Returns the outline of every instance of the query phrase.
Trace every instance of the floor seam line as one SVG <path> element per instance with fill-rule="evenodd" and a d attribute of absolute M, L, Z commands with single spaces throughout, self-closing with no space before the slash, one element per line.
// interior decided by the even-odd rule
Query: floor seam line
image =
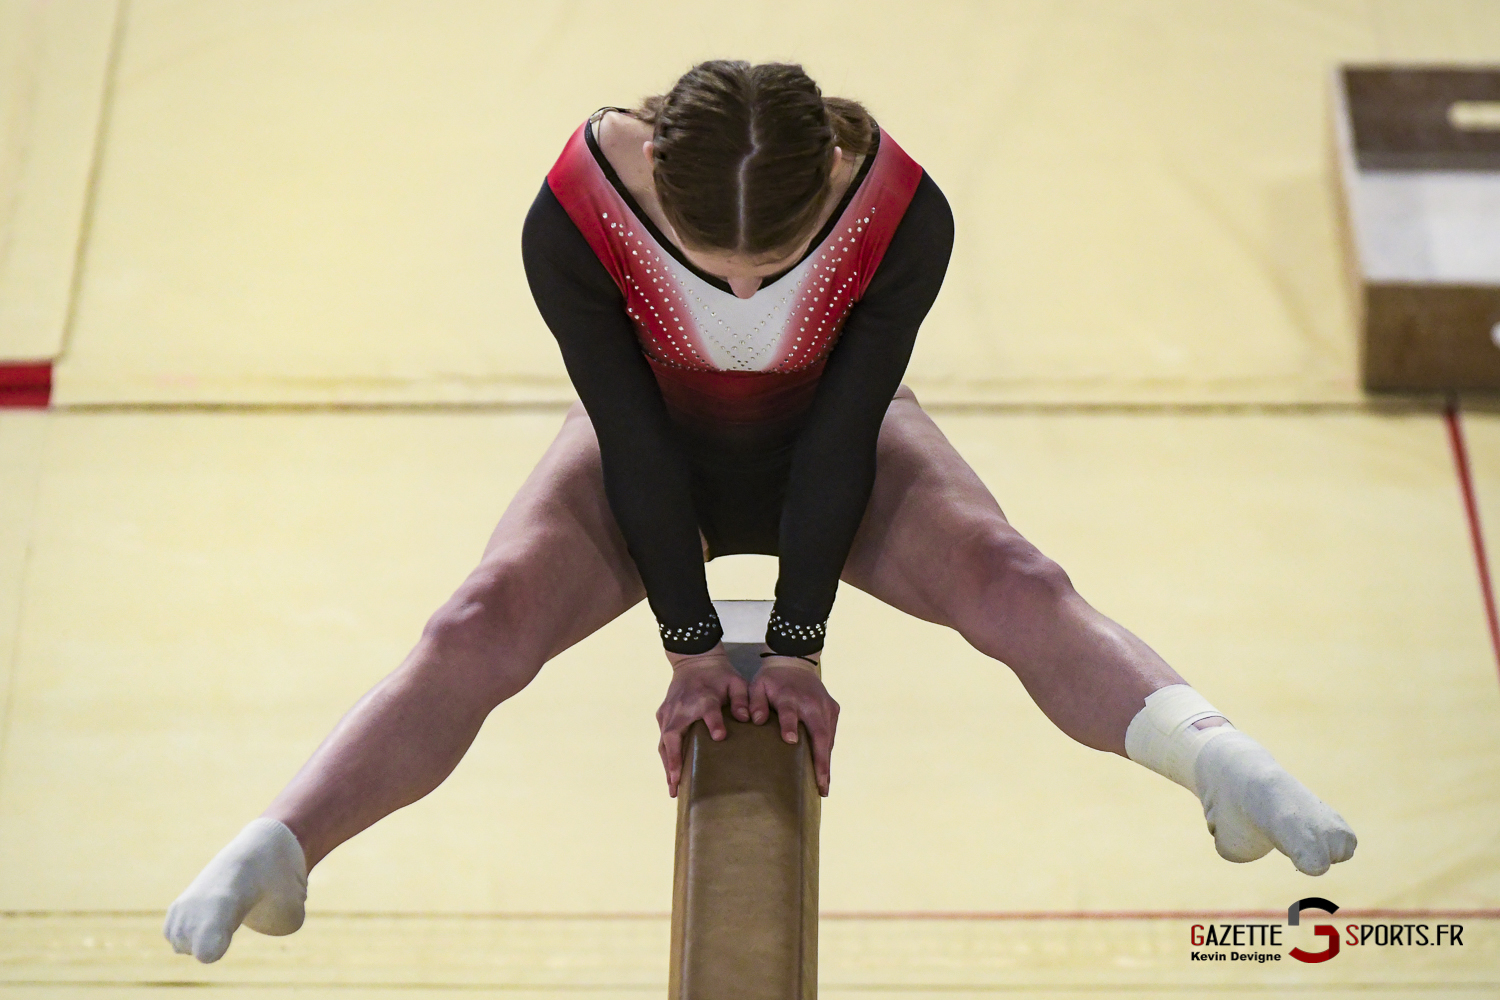
<path fill-rule="evenodd" d="M 15 628 L 9 649 L 4 652 L 8 658 L 3 699 L 0 703 L 0 803 L 4 798 L 3 778 L 13 714 L 14 693 L 20 668 L 20 652 L 26 605 L 27 587 L 35 549 L 37 520 L 45 463 L 51 432 L 51 424 L 48 420 L 43 427 L 40 444 L 37 448 L 34 467 L 35 473 L 30 494 L 29 508 L 26 512 L 27 531 L 22 550 L 18 588 L 15 607 Z"/>
<path fill-rule="evenodd" d="M 98 191 L 110 121 L 114 108 L 114 100 L 130 0 L 117 0 L 106 62 L 98 121 L 84 195 L 84 204 L 73 261 L 72 277 L 69 287 L 67 308 L 56 354 L 53 359 L 54 367 L 67 356 L 72 342 L 84 280 L 85 261 L 93 229 L 98 200 Z"/>

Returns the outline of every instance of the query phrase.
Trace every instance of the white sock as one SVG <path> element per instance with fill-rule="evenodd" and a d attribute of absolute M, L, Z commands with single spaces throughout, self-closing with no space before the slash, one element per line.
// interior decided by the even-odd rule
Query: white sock
<path fill-rule="evenodd" d="M 265 935 L 286 935 L 295 931 L 303 924 L 307 882 L 305 855 L 293 832 L 278 820 L 263 817 L 252 821 L 207 865 L 169 909 L 163 931 L 177 953 L 191 953 L 202 963 L 216 962 L 227 950 L 232 936 L 241 923 Z"/>
<path fill-rule="evenodd" d="M 1223 715 L 1189 686 L 1181 683 L 1153 691 L 1126 731 L 1127 756 L 1196 793 L 1200 800 L 1219 856 L 1240 863 L 1256 860 L 1275 848 L 1289 857 L 1298 870 L 1310 875 L 1322 875 L 1332 864 L 1350 859 L 1358 841 L 1346 821 L 1279 765 L 1259 743 L 1228 724 L 1199 730 L 1193 725 L 1197 720 Z"/>

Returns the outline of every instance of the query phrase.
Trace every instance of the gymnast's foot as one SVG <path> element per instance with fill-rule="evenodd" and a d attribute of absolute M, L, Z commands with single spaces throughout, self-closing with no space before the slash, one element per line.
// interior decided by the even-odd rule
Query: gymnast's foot
<path fill-rule="evenodd" d="M 1358 841 L 1346 821 L 1276 762 L 1269 752 L 1247 735 L 1226 725 L 1224 732 L 1205 742 L 1194 765 L 1195 781 L 1210 833 L 1214 836 L 1216 851 L 1227 860 L 1240 863 L 1256 860 L 1275 848 L 1288 856 L 1299 871 L 1314 876 L 1323 874 L 1333 864 L 1350 859 Z"/>
<path fill-rule="evenodd" d="M 287 935 L 303 925 L 307 875 L 304 852 L 292 831 L 278 820 L 262 817 L 250 822 L 202 871 L 168 910 L 163 932 L 177 953 L 191 954 L 204 964 L 217 961 L 227 950 L 232 936 L 242 922 L 253 930 L 270 935 Z"/>
<path fill-rule="evenodd" d="M 1259 743 L 1227 723 L 1199 729 L 1195 723 L 1222 715 L 1188 685 L 1178 684 L 1158 689 L 1145 699 L 1145 706 L 1131 722 L 1126 735 L 1127 756 L 1195 792 L 1203 805 L 1207 824 L 1221 858 L 1240 863 L 1256 860 L 1274 848 L 1286 855 L 1300 872 L 1320 876 L 1332 865 L 1352 858 L 1358 840 L 1345 820 L 1282 767 Z"/>

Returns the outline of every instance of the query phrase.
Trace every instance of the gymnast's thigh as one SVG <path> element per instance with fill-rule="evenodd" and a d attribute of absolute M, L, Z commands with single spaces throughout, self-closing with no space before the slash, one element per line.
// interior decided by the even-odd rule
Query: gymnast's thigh
<path fill-rule="evenodd" d="M 599 447 L 591 422 L 580 404 L 574 404 L 564 419 L 561 430 L 507 508 L 489 540 L 479 567 L 471 578 L 478 586 L 502 593 L 507 604 L 520 610 L 513 618 L 523 623 L 545 660 L 583 639 L 643 599 L 645 590 L 605 496 Z"/>
<path fill-rule="evenodd" d="M 915 395 L 903 385 L 889 406 L 878 438 L 876 478 L 871 497 L 842 574 L 843 580 L 912 615 L 957 628 L 955 603 L 964 599 L 953 591 L 962 584 L 963 553 L 1012 539 L 1019 545 L 1026 544 L 1008 523 L 996 499 L 917 402 Z"/>

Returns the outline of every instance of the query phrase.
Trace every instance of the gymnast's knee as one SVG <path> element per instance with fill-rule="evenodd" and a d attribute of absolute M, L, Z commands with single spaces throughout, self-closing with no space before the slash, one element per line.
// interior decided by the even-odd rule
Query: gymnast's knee
<path fill-rule="evenodd" d="M 983 526 L 957 554 L 956 576 L 967 593 L 975 598 L 969 605 L 972 614 L 988 624 L 999 620 L 1031 620 L 1046 607 L 1066 599 L 1074 593 L 1071 581 L 1065 571 L 1006 523 Z"/>
<path fill-rule="evenodd" d="M 452 596 L 428 620 L 422 632 L 420 670 L 460 686 L 488 710 L 523 689 L 537 674 L 545 658 L 536 612 L 536 586 L 533 562 L 518 554 L 492 556 L 474 570 Z"/>

